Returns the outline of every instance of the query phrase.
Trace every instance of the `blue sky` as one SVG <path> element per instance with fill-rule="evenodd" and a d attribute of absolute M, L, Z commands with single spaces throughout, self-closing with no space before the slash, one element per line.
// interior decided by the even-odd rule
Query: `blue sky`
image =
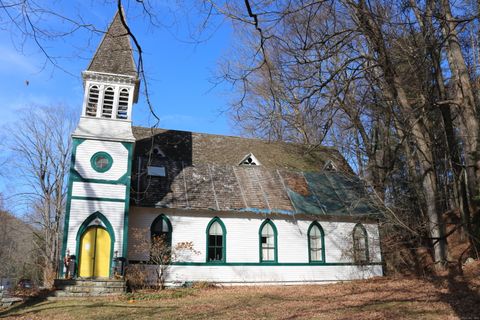
<path fill-rule="evenodd" d="M 226 84 L 215 86 L 212 82 L 220 57 L 228 52 L 231 42 L 231 30 L 229 22 L 214 21 L 216 28 L 206 31 L 202 36 L 204 41 L 195 44 L 189 35 L 201 24 L 203 17 L 190 7 L 180 6 L 174 1 L 155 1 L 156 5 L 154 11 L 161 26 L 152 26 L 142 14 L 137 4 L 125 2 L 125 8 L 129 25 L 138 38 L 144 50 L 144 63 L 148 78 L 151 97 L 156 112 L 161 118 L 160 127 L 174 129 L 221 134 L 234 134 L 225 112 L 228 105 L 230 87 Z M 0 125 L 15 121 L 18 109 L 35 105 L 64 104 L 79 112 L 84 94 L 81 79 L 81 71 L 86 69 L 88 63 L 101 39 L 101 34 L 97 34 L 81 29 L 71 36 L 44 42 L 45 47 L 52 56 L 59 56 L 58 64 L 68 72 L 62 71 L 45 62 L 45 58 L 32 41 L 27 39 L 22 49 L 20 35 L 15 28 L 0 30 L 0 85 L 3 104 Z M 45 5 L 55 8 L 56 12 L 78 21 L 81 16 L 85 23 L 91 24 L 100 29 L 105 30 L 116 11 L 116 1 L 76 1 L 54 2 L 44 1 Z M 135 125 L 148 126 L 154 122 L 142 96 L 133 111 L 133 120 Z M 55 18 L 47 16 L 41 25 L 65 30 L 70 27 Z"/>
<path fill-rule="evenodd" d="M 232 39 L 231 24 L 214 19 L 210 29 L 202 33 L 202 42 L 192 42 L 191 34 L 201 24 L 204 17 L 188 3 L 179 6 L 177 1 L 152 1 L 156 6 L 153 10 L 157 14 L 158 26 L 154 26 L 148 21 L 134 1 L 124 0 L 128 23 L 144 49 L 144 62 L 152 103 L 161 120 L 159 126 L 163 128 L 232 135 L 236 132 L 230 125 L 225 111 L 228 107 L 230 86 L 226 84 L 214 85 L 212 81 L 220 58 L 228 53 Z M 102 35 L 81 28 L 69 36 L 43 41 L 43 46 L 64 71 L 52 66 L 32 40 L 28 38 L 23 41 L 22 35 L 15 26 L 1 24 L 6 13 L 0 12 L 0 95 L 2 99 L 0 129 L 18 121 L 19 110 L 35 106 L 65 105 L 79 116 L 83 97 L 81 73 L 87 66 L 101 40 Z M 101 30 L 106 30 L 116 11 L 116 1 L 82 1 L 78 0 L 60 1 L 38 0 L 39 4 L 73 20 L 90 24 Z M 26 208 L 16 208 L 15 198 L 8 198 L 23 188 L 15 178 L 0 175 L 0 194 L 4 195 L 7 208 L 18 214 Z M 133 125 L 150 126 L 155 123 L 142 95 L 133 110 Z M 52 16 L 44 15 L 38 23 L 39 27 L 57 31 L 72 29 L 71 25 Z M 0 159 L 5 156 L 5 151 L 0 151 Z"/>

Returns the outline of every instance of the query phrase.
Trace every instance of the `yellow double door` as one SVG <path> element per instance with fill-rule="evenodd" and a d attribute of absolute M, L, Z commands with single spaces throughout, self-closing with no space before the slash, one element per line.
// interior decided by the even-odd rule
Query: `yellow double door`
<path fill-rule="evenodd" d="M 111 238 L 107 230 L 101 227 L 96 226 L 94 227 L 89 227 L 84 233 L 81 238 L 80 248 L 79 275 L 81 277 L 89 278 L 94 277 L 109 277 L 110 273 Z"/>

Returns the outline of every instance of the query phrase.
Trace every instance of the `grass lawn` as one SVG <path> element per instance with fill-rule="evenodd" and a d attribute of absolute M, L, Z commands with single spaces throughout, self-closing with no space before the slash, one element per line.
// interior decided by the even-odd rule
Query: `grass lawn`
<path fill-rule="evenodd" d="M 480 281 L 476 279 L 467 281 L 463 278 L 442 278 L 434 280 L 376 278 L 371 280 L 324 285 L 233 287 L 194 289 L 171 289 L 156 293 L 135 293 L 113 298 L 98 298 L 50 301 L 43 299 L 36 299 L 5 309 L 0 309 L 0 318 L 33 319 L 158 319 L 360 319 L 480 319 Z"/>

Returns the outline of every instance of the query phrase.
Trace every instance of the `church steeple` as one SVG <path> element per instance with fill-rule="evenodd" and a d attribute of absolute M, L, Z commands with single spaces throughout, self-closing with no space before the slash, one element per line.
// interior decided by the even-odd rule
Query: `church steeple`
<path fill-rule="evenodd" d="M 133 135 L 131 121 L 132 107 L 136 100 L 139 84 L 129 37 L 121 21 L 118 11 L 102 40 L 87 70 L 82 73 L 85 91 L 82 112 L 78 126 L 72 135 L 72 151 L 65 219 L 63 249 L 63 255 L 69 253 L 78 257 L 78 276 L 87 278 L 112 276 L 114 254 L 119 257 L 127 257 L 128 221 L 132 159 L 135 139 Z"/>
<path fill-rule="evenodd" d="M 86 71 L 82 73 L 85 91 L 81 118 L 78 127 L 74 133 L 75 137 L 124 141 L 134 141 L 131 129 L 131 122 L 132 106 L 138 99 L 139 80 L 133 56 L 133 52 L 128 32 L 121 20 L 120 11 L 117 11 L 93 57 Z M 124 18 L 123 9 L 121 9 Z"/>
<path fill-rule="evenodd" d="M 105 73 L 127 75 L 137 77 L 137 72 L 133 57 L 133 54 L 128 32 L 121 20 L 120 12 L 117 11 L 95 54 L 86 71 Z"/>

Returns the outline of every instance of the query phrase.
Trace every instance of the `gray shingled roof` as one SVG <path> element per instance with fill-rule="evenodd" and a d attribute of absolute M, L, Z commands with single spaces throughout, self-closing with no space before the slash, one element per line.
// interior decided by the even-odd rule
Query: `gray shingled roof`
<path fill-rule="evenodd" d="M 137 77 L 137 72 L 133 57 L 133 53 L 128 32 L 122 23 L 119 11 L 117 11 L 94 56 L 87 70 L 97 72 L 127 75 Z"/>
<path fill-rule="evenodd" d="M 268 213 L 328 215 L 343 216 L 364 216 L 378 213 L 372 204 L 362 182 L 355 176 L 342 156 L 333 148 L 321 147 L 313 149 L 299 144 L 285 143 L 271 143 L 261 140 L 169 130 L 134 127 L 133 132 L 137 140 L 133 168 L 131 202 L 137 205 L 144 206 L 189 209 L 205 209 L 221 211 L 244 211 Z M 147 176 L 147 165 L 165 167 L 166 177 Z M 252 153 L 262 165 L 256 166 L 244 166 L 238 164 L 248 153 Z M 336 164 L 338 171 L 324 171 L 323 166 L 330 160 Z M 151 154 L 152 146 L 159 146 L 166 157 Z"/>
<path fill-rule="evenodd" d="M 341 154 L 334 148 L 321 146 L 313 148 L 301 144 L 277 142 L 273 143 L 257 139 L 250 139 L 238 137 L 189 132 L 183 131 L 145 128 L 141 127 L 133 127 L 133 132 L 136 139 L 138 152 L 147 152 L 151 146 L 151 136 L 155 135 L 155 141 L 168 156 L 171 160 L 180 161 L 194 165 L 199 164 L 238 165 L 245 156 L 251 153 L 259 160 L 263 167 L 302 171 L 321 171 L 327 161 L 332 160 L 340 170 L 349 173 L 353 173 L 350 167 Z"/>

